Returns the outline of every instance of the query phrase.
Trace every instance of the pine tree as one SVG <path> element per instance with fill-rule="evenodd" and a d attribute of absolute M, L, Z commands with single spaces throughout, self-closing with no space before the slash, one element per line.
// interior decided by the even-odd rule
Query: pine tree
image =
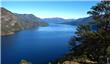
<path fill-rule="evenodd" d="M 110 1 L 101 1 L 101 2 L 97 4 L 98 5 L 92 7 L 90 11 L 87 13 L 92 17 L 94 21 L 93 24 L 82 25 L 78 26 L 76 34 L 78 35 L 73 37 L 75 38 L 72 38 L 71 43 L 70 41 L 71 50 L 74 51 L 73 56 L 77 58 L 85 56 L 87 56 L 87 58 L 93 61 L 97 61 L 98 63 L 99 64 L 103 64 L 107 63 L 107 59 L 110 51 L 109 45 L 110 47 Z M 95 29 L 95 32 L 92 28 L 94 24 L 97 29 Z M 77 43 L 80 43 L 78 46 Z"/>

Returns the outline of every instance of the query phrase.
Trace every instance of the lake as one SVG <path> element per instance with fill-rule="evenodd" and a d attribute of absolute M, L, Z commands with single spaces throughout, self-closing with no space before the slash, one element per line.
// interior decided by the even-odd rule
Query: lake
<path fill-rule="evenodd" d="M 33 64 L 48 64 L 49 61 L 57 59 L 61 57 L 66 53 L 69 51 L 69 46 L 68 42 L 69 42 L 71 37 L 73 36 L 76 29 L 76 27 L 75 26 L 60 24 L 50 24 L 50 25 L 46 27 L 42 27 L 30 29 L 25 29 L 27 30 L 20 31 L 13 35 L 7 36 L 3 36 L 1 39 L 1 44 L 2 48 L 1 46 L 2 54 L 1 52 L 2 56 L 1 55 L 2 59 L 2 64 L 19 64 L 19 62 L 23 59 L 30 61 Z"/>

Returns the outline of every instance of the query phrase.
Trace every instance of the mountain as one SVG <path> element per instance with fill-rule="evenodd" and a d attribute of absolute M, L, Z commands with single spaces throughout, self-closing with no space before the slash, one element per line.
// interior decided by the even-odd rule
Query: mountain
<path fill-rule="evenodd" d="M 45 26 L 49 25 L 45 22 L 41 22 L 43 21 L 41 19 L 37 17 L 32 14 L 19 14 L 15 13 L 15 14 L 17 18 L 18 23 L 22 25 L 20 26 L 26 27 L 22 29 L 33 27 L 40 26 Z"/>
<path fill-rule="evenodd" d="M 86 18 L 73 19 L 69 19 L 57 18 L 49 18 L 41 19 L 45 22 L 50 23 L 56 23 L 65 24 L 74 25 L 87 24 L 87 23 L 92 21 L 94 20 L 90 17 L 84 17 Z"/>
<path fill-rule="evenodd" d="M 36 27 L 43 26 L 47 26 L 48 24 L 44 22 L 41 21 L 40 18 L 37 17 L 31 14 L 17 14 L 13 13 L 10 11 L 2 7 L 0 8 L 1 12 L 0 16 L 1 18 L 1 35 L 6 35 L 13 34 L 17 31 L 24 29 Z"/>
<path fill-rule="evenodd" d="M 57 18 L 47 18 L 41 19 L 45 22 L 50 23 L 60 23 L 69 22 L 70 20 L 74 20 L 72 19 L 67 19 L 59 18 L 55 17 Z"/>
<path fill-rule="evenodd" d="M 41 22 L 41 19 L 37 17 L 32 14 L 21 14 L 15 13 L 15 14 L 18 18 L 18 20 L 19 18 L 21 22 L 21 20 L 27 22 L 33 21 L 31 22 Z"/>
<path fill-rule="evenodd" d="M 86 24 L 92 21 L 93 21 L 92 17 L 84 17 L 86 18 L 75 19 L 77 20 L 72 20 L 68 22 L 64 22 L 63 24 L 76 25 Z"/>
<path fill-rule="evenodd" d="M 11 12 L 4 8 L 0 8 L 1 12 L 0 16 L 1 20 L 1 35 L 5 35 L 14 34 L 14 32 L 19 30 L 20 29 L 17 22 L 17 17 Z"/>

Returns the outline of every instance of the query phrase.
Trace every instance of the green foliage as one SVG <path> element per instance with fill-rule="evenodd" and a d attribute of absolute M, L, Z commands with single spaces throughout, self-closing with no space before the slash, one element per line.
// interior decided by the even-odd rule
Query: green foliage
<path fill-rule="evenodd" d="M 48 64 L 52 64 L 50 61 Z"/>
<path fill-rule="evenodd" d="M 76 34 L 78 35 L 76 36 L 74 36 L 71 40 L 70 44 L 72 52 L 73 51 L 74 51 L 73 55 L 72 53 L 73 57 L 79 58 L 83 57 L 81 58 L 87 58 L 93 61 L 97 61 L 100 64 L 104 64 L 106 63 L 106 59 L 109 55 L 110 57 L 110 0 L 109 2 L 107 1 L 103 1 L 97 4 L 97 5 L 92 7 L 90 11 L 88 13 L 94 20 L 93 24 L 88 24 L 89 25 L 85 24 L 87 25 L 82 25 L 78 26 Z M 92 29 L 92 28 L 93 25 L 94 24 L 96 26 L 97 30 L 93 31 L 95 29 Z M 81 43 L 80 45 L 76 45 L 77 43 Z"/>
<path fill-rule="evenodd" d="M 106 51 L 108 56 L 110 57 L 110 46 L 109 46 Z"/>

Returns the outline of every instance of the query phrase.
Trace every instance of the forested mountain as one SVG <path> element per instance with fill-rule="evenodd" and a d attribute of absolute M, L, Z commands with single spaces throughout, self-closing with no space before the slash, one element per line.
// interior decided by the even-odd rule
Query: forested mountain
<path fill-rule="evenodd" d="M 91 7 L 90 11 L 87 12 L 87 14 L 89 14 L 94 21 L 90 21 L 93 23 L 79 25 L 77 28 L 77 31 L 75 32 L 76 36 L 75 34 L 71 39 L 69 43 L 70 45 L 70 49 L 71 51 L 61 59 L 60 60 L 59 62 L 62 62 L 58 64 L 62 64 L 64 62 L 69 60 L 69 63 L 71 63 L 71 61 L 76 61 L 82 64 L 110 64 L 110 1 L 101 1 L 101 2 L 96 4 L 95 6 Z M 91 25 L 95 25 L 95 27 L 97 28 L 94 32 L 92 29 Z M 76 44 L 81 43 L 78 45 Z"/>

